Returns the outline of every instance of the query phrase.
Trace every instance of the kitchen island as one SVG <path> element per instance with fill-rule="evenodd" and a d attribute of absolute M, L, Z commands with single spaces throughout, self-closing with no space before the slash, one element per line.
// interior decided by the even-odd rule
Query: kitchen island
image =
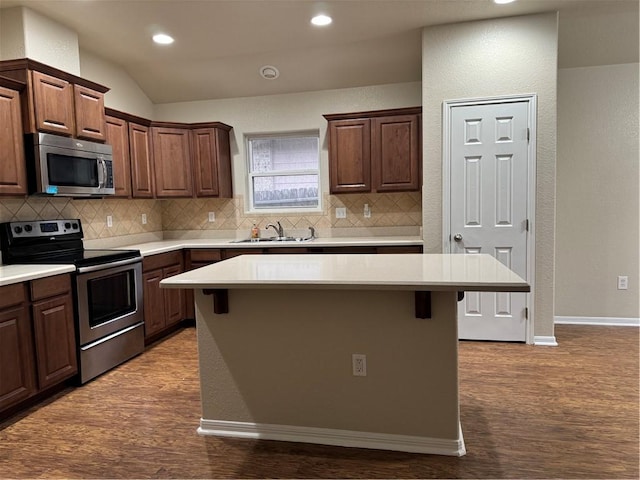
<path fill-rule="evenodd" d="M 240 256 L 162 280 L 163 288 L 195 288 L 196 314 L 202 403 L 201 434 L 281 440 L 459 456 L 465 453 L 459 414 L 458 373 L 457 303 L 463 291 L 529 291 L 528 283 L 489 255 L 406 254 L 350 255 L 346 254 L 304 255 L 284 255 Z"/>

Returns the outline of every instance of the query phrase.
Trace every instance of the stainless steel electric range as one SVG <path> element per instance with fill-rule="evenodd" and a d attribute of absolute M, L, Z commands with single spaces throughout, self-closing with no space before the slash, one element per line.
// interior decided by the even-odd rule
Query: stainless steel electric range
<path fill-rule="evenodd" d="M 142 258 L 139 250 L 105 250 L 84 248 L 82 227 L 79 219 L 1 223 L 0 228 L 0 246 L 3 264 L 71 264 L 76 266 L 73 278 L 80 383 L 84 383 L 144 351 L 144 331 L 142 285 Z"/>

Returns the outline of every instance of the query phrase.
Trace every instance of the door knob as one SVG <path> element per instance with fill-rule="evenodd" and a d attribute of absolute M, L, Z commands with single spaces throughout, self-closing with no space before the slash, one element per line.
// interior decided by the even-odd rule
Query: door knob
<path fill-rule="evenodd" d="M 453 238 L 456 242 L 458 242 L 462 241 L 462 235 L 458 233 L 459 234 L 455 234 Z"/>

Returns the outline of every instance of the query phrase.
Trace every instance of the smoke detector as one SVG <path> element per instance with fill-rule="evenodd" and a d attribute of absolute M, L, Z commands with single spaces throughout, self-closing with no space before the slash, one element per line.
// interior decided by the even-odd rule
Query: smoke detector
<path fill-rule="evenodd" d="M 273 80 L 278 78 L 280 74 L 279 70 L 274 66 L 268 65 L 266 65 L 260 68 L 260 75 L 264 78 L 268 80 Z"/>

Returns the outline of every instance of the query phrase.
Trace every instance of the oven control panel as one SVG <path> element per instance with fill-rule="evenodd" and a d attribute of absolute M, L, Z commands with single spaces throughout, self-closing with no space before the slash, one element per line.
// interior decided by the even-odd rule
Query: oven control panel
<path fill-rule="evenodd" d="M 47 220 L 35 221 L 13 222 L 9 222 L 9 229 L 11 237 L 16 238 L 36 238 L 60 236 L 82 233 L 81 224 L 79 219 L 73 219 L 71 220 Z"/>

